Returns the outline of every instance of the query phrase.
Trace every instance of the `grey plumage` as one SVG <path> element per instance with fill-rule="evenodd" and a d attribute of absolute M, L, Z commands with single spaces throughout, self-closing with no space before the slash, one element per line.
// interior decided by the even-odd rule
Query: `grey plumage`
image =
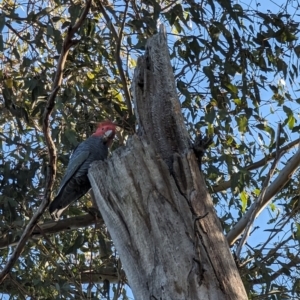
<path fill-rule="evenodd" d="M 87 174 L 90 166 L 93 161 L 102 160 L 106 159 L 108 154 L 108 150 L 107 139 L 93 135 L 79 145 L 78 145 L 70 159 L 66 172 L 61 182 L 57 195 L 51 203 L 49 209 L 49 211 L 53 219 L 57 220 L 65 209 L 73 202 L 77 200 L 87 193 L 91 187 Z"/>

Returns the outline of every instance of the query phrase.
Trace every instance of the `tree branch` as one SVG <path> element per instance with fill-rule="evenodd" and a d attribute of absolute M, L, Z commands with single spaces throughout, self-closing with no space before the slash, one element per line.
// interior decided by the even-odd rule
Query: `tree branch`
<path fill-rule="evenodd" d="M 43 200 L 37 211 L 35 213 L 26 227 L 13 253 L 0 274 L 0 284 L 3 281 L 15 263 L 25 247 L 27 241 L 34 229 L 39 219 L 42 215 L 50 202 L 52 189 L 54 183 L 56 172 L 56 161 L 57 161 L 55 144 L 52 139 L 50 129 L 50 117 L 55 104 L 55 99 L 62 82 L 64 66 L 70 49 L 74 44 L 78 43 L 78 40 L 73 40 L 75 34 L 82 24 L 86 17 L 90 8 L 91 0 L 87 0 L 86 6 L 81 16 L 74 26 L 74 28 L 70 27 L 63 43 L 62 51 L 59 58 L 56 74 L 52 87 L 52 91 L 47 101 L 43 116 L 43 131 L 49 155 L 49 162 L 47 170 L 46 184 L 44 194 Z"/>
<path fill-rule="evenodd" d="M 263 166 L 271 160 L 275 158 L 276 156 L 276 151 L 275 151 L 268 155 L 264 158 L 250 165 L 245 167 L 245 168 L 247 171 L 251 171 L 259 168 Z M 217 185 L 212 187 L 212 193 L 215 193 L 220 192 L 227 189 L 231 187 L 231 180 L 229 180 L 227 181 L 221 182 L 221 183 Z M 296 139 L 285 146 L 281 148 L 282 154 L 283 154 L 289 150 L 296 146 L 300 143 L 300 139 Z"/>
<path fill-rule="evenodd" d="M 26 42 L 37 55 L 39 55 L 38 51 L 36 49 L 32 44 L 31 41 L 29 41 L 26 39 L 22 37 L 22 35 L 7 22 L 4 24 L 13 32 L 24 42 Z"/>
<path fill-rule="evenodd" d="M 274 181 L 271 184 L 267 189 L 260 206 L 255 214 L 255 218 L 260 214 L 262 210 L 266 207 L 271 200 L 285 185 L 289 181 L 291 177 L 298 167 L 300 162 L 300 147 L 295 155 L 290 159 Z M 227 235 L 227 240 L 230 246 L 232 246 L 244 230 L 247 224 L 249 218 L 256 206 L 255 202 L 246 213 L 230 231 Z"/>
<path fill-rule="evenodd" d="M 112 263 L 101 266 L 96 269 L 92 270 L 81 270 L 79 276 L 80 280 L 80 284 L 88 284 L 92 283 L 94 284 L 99 283 L 103 283 L 105 279 L 112 283 L 116 283 L 120 282 L 128 284 L 124 270 L 119 270 L 114 266 L 112 261 Z M 34 284 L 30 283 L 25 279 L 20 279 L 19 276 L 16 280 L 14 277 L 18 277 L 14 274 L 9 276 L 4 280 L 3 285 L 0 286 L 0 293 L 10 293 L 7 291 L 13 291 L 17 287 L 21 291 L 24 296 L 25 300 L 27 298 L 25 296 L 30 296 L 32 300 L 34 299 L 30 292 L 31 288 L 34 288 Z M 59 281 L 58 279 L 53 280 L 53 284 Z M 70 280 L 71 285 L 74 282 Z M 26 286 L 27 290 L 24 287 Z"/>
<path fill-rule="evenodd" d="M 87 215 L 78 216 L 57 221 L 52 221 L 46 222 L 42 224 L 39 224 L 39 226 L 43 231 L 46 235 L 57 233 L 64 231 L 75 230 L 81 228 L 90 226 L 96 223 L 103 224 L 103 219 L 97 219 L 96 221 L 95 216 L 89 214 L 85 214 Z M 0 237 L 0 249 L 2 249 L 16 245 L 20 241 L 21 231 L 11 232 L 5 235 Z M 43 235 L 36 227 L 30 234 L 29 238 L 34 239 L 40 239 Z"/>
<path fill-rule="evenodd" d="M 110 28 L 116 44 L 115 58 L 118 69 L 123 86 L 124 93 L 126 105 L 127 105 L 130 117 L 133 114 L 132 109 L 130 93 L 129 92 L 127 83 L 120 56 L 121 45 L 122 39 L 123 28 L 124 28 L 127 11 L 129 2 L 125 0 L 126 4 L 124 14 L 124 18 L 120 29 L 119 36 L 111 21 L 104 7 L 101 2 L 100 0 L 99 2 L 99 6 L 102 13 L 105 19 L 107 24 Z"/>
<path fill-rule="evenodd" d="M 294 255 L 293 260 L 291 260 L 287 263 L 285 263 L 284 267 L 281 268 L 275 271 L 272 275 L 268 275 L 268 281 L 271 282 L 272 282 L 280 276 L 284 276 L 282 275 L 285 274 L 286 270 L 289 270 L 294 267 L 295 268 L 297 268 L 297 265 L 300 265 L 300 258 L 299 260 L 298 256 L 295 256 Z M 262 278 L 253 279 L 248 281 L 252 283 L 250 284 L 262 284 L 266 282 L 265 278 L 264 278 L 260 277 Z"/>
<path fill-rule="evenodd" d="M 255 205 L 253 210 L 249 217 L 243 236 L 237 248 L 236 252 L 236 256 L 239 262 L 240 258 L 240 254 L 243 246 L 247 240 L 248 237 L 250 233 L 251 227 L 255 219 L 257 211 L 259 210 L 267 188 L 274 173 L 277 165 L 282 154 L 282 153 L 279 148 L 279 142 L 282 126 L 279 122 L 278 127 L 276 143 L 276 156 L 270 169 L 263 183 L 262 189 L 260 194 L 257 200 L 253 204 Z"/>

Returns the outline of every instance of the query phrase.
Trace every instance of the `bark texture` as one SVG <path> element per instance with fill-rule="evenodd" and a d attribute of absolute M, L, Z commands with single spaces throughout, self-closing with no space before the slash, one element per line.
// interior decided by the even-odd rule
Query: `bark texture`
<path fill-rule="evenodd" d="M 98 206 L 118 251 L 135 298 L 136 299 L 162 299 L 166 300 L 189 299 L 219 299 L 242 300 L 247 298 L 243 285 L 215 212 L 213 205 L 198 167 L 198 163 L 190 146 L 189 137 L 185 127 L 177 94 L 165 34 L 161 32 L 149 40 L 144 56 L 139 58 L 133 82 L 134 107 L 139 127 L 138 135 L 131 137 L 126 146 L 116 150 L 109 160 L 94 163 L 90 169 L 89 176 Z"/>

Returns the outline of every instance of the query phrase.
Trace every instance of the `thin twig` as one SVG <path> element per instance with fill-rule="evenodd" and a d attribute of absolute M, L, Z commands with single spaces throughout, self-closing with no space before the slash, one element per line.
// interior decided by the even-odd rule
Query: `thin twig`
<path fill-rule="evenodd" d="M 210 57 L 210 53 L 204 56 L 205 57 L 200 58 L 196 61 L 195 61 L 188 63 L 181 68 L 180 72 L 174 75 L 175 79 L 177 79 L 182 76 L 185 76 L 187 71 L 184 69 L 189 68 L 192 70 L 192 68 L 195 68 L 195 66 L 200 66 L 200 63 L 205 60 L 206 60 Z"/>
<path fill-rule="evenodd" d="M 270 282 L 274 282 L 278 277 L 285 273 L 286 270 L 291 270 L 293 267 L 297 269 L 299 268 L 300 262 L 299 255 L 299 251 L 292 256 L 294 257 L 288 262 L 285 262 L 284 266 L 281 268 L 277 270 L 272 274 L 269 274 L 268 276 L 268 280 L 269 278 Z M 254 284 L 261 284 L 266 281 L 262 278 L 264 277 L 259 277 L 261 278 L 257 278 L 250 280 L 249 279 L 249 283 Z"/>
<path fill-rule="evenodd" d="M 128 1 L 125 1 L 126 3 L 124 14 L 124 18 L 122 22 L 119 35 L 117 33 L 104 7 L 101 2 L 102 1 L 98 1 L 101 12 L 103 15 L 105 19 L 107 24 L 110 28 L 113 36 L 117 45 L 116 48 L 115 54 L 115 58 L 118 69 L 123 86 L 123 88 L 125 99 L 126 104 L 128 108 L 129 113 L 130 117 L 133 114 L 132 109 L 131 99 L 125 75 L 122 64 L 122 61 L 120 57 L 120 53 L 122 38 L 123 28 L 124 28 L 126 16 L 128 8 Z"/>
<path fill-rule="evenodd" d="M 15 286 L 16 286 L 20 293 L 19 292 L 19 296 L 22 296 L 24 300 L 26 300 L 25 294 L 27 296 L 30 296 L 32 300 L 36 300 L 36 298 L 31 295 L 26 289 L 25 291 L 25 288 L 10 275 L 9 278 L 10 283 Z"/>
<path fill-rule="evenodd" d="M 83 293 L 81 285 L 76 278 L 75 274 L 73 273 L 68 264 L 65 258 L 62 254 L 62 253 L 58 248 L 57 246 L 53 244 L 42 228 L 37 225 L 37 228 L 43 236 L 45 241 L 49 244 L 50 247 L 53 248 L 56 253 L 62 261 L 64 264 L 65 270 L 64 270 L 67 275 L 72 281 L 77 289 L 77 291 L 80 295 L 80 299 L 86 299 L 86 298 Z M 56 262 L 55 262 L 56 264 L 58 263 Z"/>
<path fill-rule="evenodd" d="M 89 213 L 84 215 L 68 218 L 57 221 L 48 221 L 44 223 L 39 225 L 42 229 L 47 235 L 53 234 L 57 234 L 64 231 L 79 230 L 77 229 L 82 228 L 96 224 L 99 225 L 103 225 L 103 221 L 99 215 L 96 220 L 94 215 Z M 23 233 L 19 231 L 13 231 L 8 233 L 4 235 L 6 236 L 0 235 L 0 249 L 4 249 L 8 247 L 15 246 L 19 242 L 21 233 Z M 42 238 L 41 234 L 39 230 L 34 229 L 30 235 L 30 239 L 36 240 Z"/>
<path fill-rule="evenodd" d="M 250 171 L 257 169 L 265 165 L 270 161 L 276 157 L 277 151 L 275 151 L 273 152 L 262 159 L 252 164 L 245 167 L 245 170 Z M 231 180 L 229 180 L 227 181 L 221 182 L 221 183 L 217 185 L 212 187 L 213 193 L 221 192 L 222 191 L 227 189 L 231 187 Z M 281 148 L 281 155 L 288 151 L 299 144 L 300 143 L 300 139 L 296 139 L 285 146 Z"/>
<path fill-rule="evenodd" d="M 50 117 L 55 104 L 55 99 L 62 82 L 64 66 L 70 49 L 73 45 L 78 43 L 78 40 L 74 40 L 74 35 L 83 23 L 87 15 L 91 5 L 91 0 L 87 0 L 86 6 L 81 16 L 74 26 L 75 27 L 70 27 L 63 43 L 62 51 L 59 59 L 55 78 L 52 87 L 52 91 L 48 98 L 43 117 L 43 131 L 49 155 L 49 162 L 47 170 L 47 174 L 44 195 L 42 202 L 38 209 L 33 216 L 26 227 L 13 253 L 0 274 L 0 284 L 1 284 L 21 254 L 25 246 L 27 241 L 36 225 L 39 219 L 43 214 L 50 202 L 52 189 L 56 174 L 56 161 L 57 161 L 55 144 L 52 139 L 50 129 Z"/>
<path fill-rule="evenodd" d="M 237 260 L 239 261 L 240 256 L 242 248 L 245 243 L 246 242 L 250 232 L 250 230 L 256 216 L 256 214 L 260 207 L 264 197 L 266 190 L 275 171 L 277 165 L 282 154 L 279 147 L 280 133 L 281 135 L 282 126 L 280 122 L 278 125 L 276 144 L 276 155 L 271 167 L 263 183 L 262 189 L 260 194 L 255 204 L 255 208 L 251 214 L 241 240 L 237 248 L 236 253 Z"/>
<path fill-rule="evenodd" d="M 256 218 L 260 214 L 262 210 L 266 207 L 273 197 L 280 192 L 285 185 L 290 181 L 293 175 L 299 167 L 300 159 L 300 147 L 295 154 L 287 161 L 285 165 L 274 180 L 269 186 L 266 191 L 264 198 L 259 208 L 256 212 Z M 245 214 L 244 217 L 239 220 L 231 229 L 228 233 L 226 237 L 229 244 L 231 247 L 235 243 L 238 238 L 243 232 L 253 211 L 256 207 L 256 202 L 254 202 Z"/>
<path fill-rule="evenodd" d="M 20 38 L 20 39 L 28 44 L 34 52 L 36 52 L 37 55 L 39 55 L 38 51 L 36 49 L 31 43 L 31 41 L 29 41 L 26 39 L 22 37 L 22 35 L 7 22 L 6 21 L 5 25 Z"/>

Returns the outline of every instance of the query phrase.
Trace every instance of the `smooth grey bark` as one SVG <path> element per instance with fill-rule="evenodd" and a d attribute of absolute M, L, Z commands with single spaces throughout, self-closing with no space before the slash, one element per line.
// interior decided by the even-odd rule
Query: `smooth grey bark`
<path fill-rule="evenodd" d="M 282 190 L 285 185 L 289 182 L 292 176 L 298 168 L 300 163 L 300 147 L 298 150 L 286 164 L 283 168 L 279 173 L 279 174 L 267 188 L 263 198 L 258 209 L 255 214 L 256 219 L 263 210 L 270 202 L 275 195 Z M 227 241 L 231 247 L 237 240 L 244 231 L 246 227 L 253 212 L 256 208 L 257 203 L 255 201 L 248 210 L 243 216 L 233 227 L 227 235 Z"/>
<path fill-rule="evenodd" d="M 136 299 L 162 299 L 166 300 L 187 299 L 224 299 L 237 300 L 248 299 L 244 287 L 218 220 L 210 197 L 208 193 L 189 140 L 176 90 L 165 34 L 161 32 L 149 40 L 144 56 L 139 58 L 133 81 L 133 92 L 135 113 L 139 127 L 138 135 L 132 136 L 125 147 L 118 148 L 107 161 L 93 163 L 89 171 L 89 176 L 98 206 L 120 256 L 131 288 Z"/>

